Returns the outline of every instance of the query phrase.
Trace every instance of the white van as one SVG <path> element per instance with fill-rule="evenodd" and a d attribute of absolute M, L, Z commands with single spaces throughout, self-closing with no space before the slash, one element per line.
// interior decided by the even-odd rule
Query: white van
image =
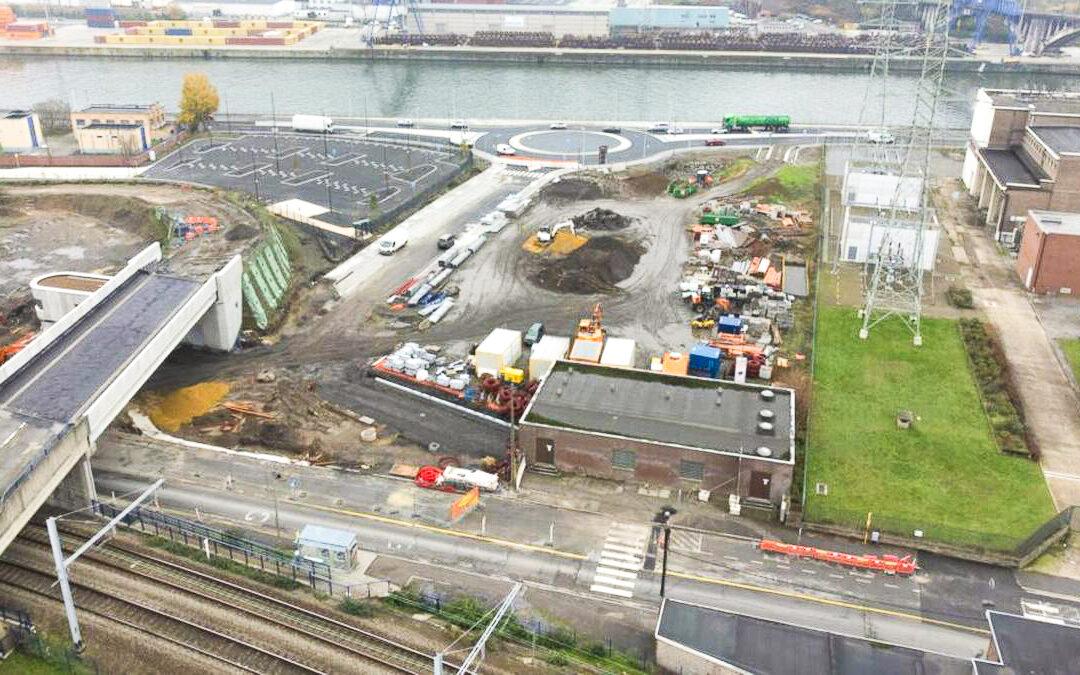
<path fill-rule="evenodd" d="M 392 255 L 406 245 L 408 239 L 406 235 L 402 233 L 395 233 L 391 232 L 381 238 L 377 245 L 379 254 L 384 255 Z"/>
<path fill-rule="evenodd" d="M 503 156 L 511 156 L 516 154 L 516 153 L 513 147 L 507 144 L 496 144 L 496 150 L 497 154 Z"/>

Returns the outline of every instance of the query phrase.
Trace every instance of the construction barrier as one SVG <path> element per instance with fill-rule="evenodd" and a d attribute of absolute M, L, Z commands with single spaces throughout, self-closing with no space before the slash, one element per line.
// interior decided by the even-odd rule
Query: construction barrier
<path fill-rule="evenodd" d="M 907 576 L 915 573 L 918 568 L 915 558 L 911 556 L 900 557 L 893 555 L 878 556 L 869 554 L 858 555 L 820 549 L 816 547 L 792 544 L 788 544 L 773 540 L 762 540 L 759 545 L 759 549 L 764 552 L 776 553 L 803 558 L 809 558 L 856 568 L 883 572 L 887 574 L 898 574 Z"/>

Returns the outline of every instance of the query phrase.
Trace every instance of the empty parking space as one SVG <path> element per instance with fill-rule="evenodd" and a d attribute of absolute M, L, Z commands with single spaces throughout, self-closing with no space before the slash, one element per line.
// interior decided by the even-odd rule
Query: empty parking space
<path fill-rule="evenodd" d="M 251 133 L 235 138 L 204 139 L 189 144 L 152 167 L 145 173 L 148 177 L 187 181 L 256 194 L 264 203 L 298 199 L 330 208 L 332 221 L 348 223 L 358 218 L 369 217 L 372 204 L 378 204 L 379 214 L 385 214 L 444 185 L 457 171 L 461 160 L 454 149 L 400 144 L 341 135 L 327 136 L 286 133 Z"/>

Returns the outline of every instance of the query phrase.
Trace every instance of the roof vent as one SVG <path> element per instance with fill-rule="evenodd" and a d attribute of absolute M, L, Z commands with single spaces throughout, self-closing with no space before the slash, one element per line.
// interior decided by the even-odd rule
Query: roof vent
<path fill-rule="evenodd" d="M 763 389 L 760 394 L 761 398 L 766 401 L 770 401 L 774 400 L 776 395 L 775 392 L 770 389 Z"/>
<path fill-rule="evenodd" d="M 767 421 L 771 421 L 775 418 L 775 413 L 771 410 L 763 409 L 759 411 L 759 416 L 762 420 Z"/>
<path fill-rule="evenodd" d="M 773 451 L 769 447 L 763 446 L 759 446 L 756 450 L 756 455 L 763 457 L 772 457 Z"/>
<path fill-rule="evenodd" d="M 563 392 L 563 390 L 561 387 L 556 389 L 556 396 L 562 396 Z"/>
<path fill-rule="evenodd" d="M 760 434 L 768 435 L 772 435 L 774 431 L 774 425 L 770 422 L 763 421 L 758 423 L 757 429 Z"/>

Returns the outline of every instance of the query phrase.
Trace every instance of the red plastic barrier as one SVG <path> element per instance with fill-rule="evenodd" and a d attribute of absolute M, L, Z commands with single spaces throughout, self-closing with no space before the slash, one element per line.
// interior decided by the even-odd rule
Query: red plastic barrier
<path fill-rule="evenodd" d="M 761 540 L 758 547 L 761 551 L 814 559 L 861 569 L 880 571 L 890 574 L 912 575 L 918 570 L 917 560 L 910 556 L 899 557 L 891 554 L 880 556 L 868 554 L 859 555 L 833 551 L 808 546 L 789 544 L 773 540 Z"/>

